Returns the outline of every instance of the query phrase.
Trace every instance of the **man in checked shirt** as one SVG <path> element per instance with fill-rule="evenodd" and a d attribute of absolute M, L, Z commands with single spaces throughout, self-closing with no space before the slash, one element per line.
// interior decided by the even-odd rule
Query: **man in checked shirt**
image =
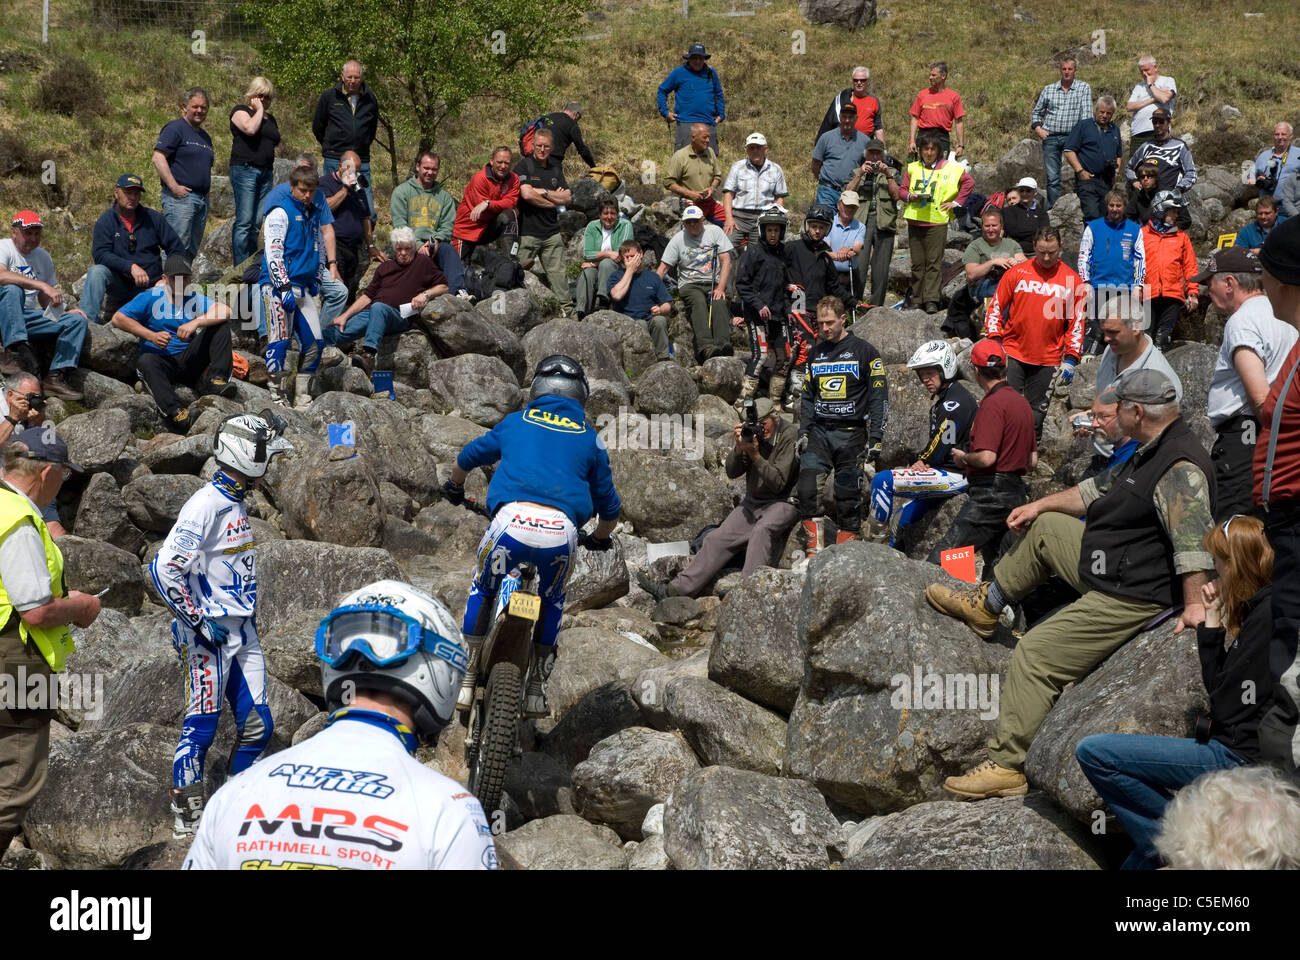
<path fill-rule="evenodd" d="M 1050 210 L 1061 196 L 1061 158 L 1066 139 L 1078 122 L 1089 117 L 1093 111 L 1092 93 L 1089 83 L 1075 78 L 1077 64 L 1074 58 L 1067 57 L 1060 63 L 1060 81 L 1044 86 L 1031 113 L 1031 128 L 1042 141 L 1043 156 L 1047 179 L 1047 205 Z"/>

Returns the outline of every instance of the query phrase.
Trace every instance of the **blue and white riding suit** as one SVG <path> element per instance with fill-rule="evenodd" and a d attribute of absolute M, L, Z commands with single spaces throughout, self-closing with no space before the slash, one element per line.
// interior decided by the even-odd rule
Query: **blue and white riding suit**
<path fill-rule="evenodd" d="M 320 246 L 319 214 L 314 204 L 302 204 L 291 196 L 268 210 L 263 224 L 264 252 L 259 283 L 267 331 L 266 361 L 269 374 L 277 374 L 283 371 L 290 339 L 296 330 L 301 346 L 300 373 L 315 372 L 324 346 L 320 320 L 313 297 L 319 290 Z"/>
<path fill-rule="evenodd" d="M 219 470 L 213 480 L 191 496 L 150 566 L 153 583 L 173 614 L 172 642 L 185 669 L 186 711 L 173 765 L 173 786 L 183 787 L 203 780 L 205 756 L 215 737 L 223 697 L 231 704 L 239 740 L 230 762 L 230 774 L 240 773 L 254 762 L 270 741 L 274 726 L 267 698 L 265 664 L 255 625 L 257 586 L 253 533 L 243 502 L 248 487 Z"/>
<path fill-rule="evenodd" d="M 487 502 L 493 519 L 479 546 L 475 574 L 462 627 L 464 634 L 482 637 L 495 595 L 503 577 L 521 562 L 532 562 L 538 569 L 543 609 L 534 642 L 553 647 L 559 628 L 578 530 L 595 514 L 602 520 L 617 520 L 621 506 L 605 449 L 578 400 L 552 395 L 532 400 L 524 410 L 508 415 L 489 432 L 466 446 L 457 457 L 457 466 L 466 471 L 501 460 L 489 484 Z"/>

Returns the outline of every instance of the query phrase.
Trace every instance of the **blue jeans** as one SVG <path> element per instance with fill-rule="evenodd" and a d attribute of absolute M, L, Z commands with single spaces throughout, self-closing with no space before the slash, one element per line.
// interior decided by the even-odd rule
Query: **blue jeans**
<path fill-rule="evenodd" d="M 1042 149 L 1047 181 L 1046 189 L 1047 195 L 1047 204 L 1049 209 L 1054 205 L 1061 195 L 1061 173 L 1062 153 L 1068 134 L 1050 134 L 1042 142 Z"/>
<path fill-rule="evenodd" d="M 834 188 L 824 184 L 819 183 L 817 187 L 815 198 L 815 202 L 828 205 L 833 210 L 835 210 L 842 190 Z"/>
<path fill-rule="evenodd" d="M 1110 734 L 1086 736 L 1076 747 L 1076 758 L 1087 778 L 1118 819 L 1135 844 L 1135 849 L 1123 865 L 1123 869 L 1157 869 L 1162 863 L 1153 846 L 1161 817 L 1174 792 L 1205 773 L 1244 765 L 1247 761 L 1216 740 L 1202 744 L 1193 739 L 1143 735 Z"/>
<path fill-rule="evenodd" d="M 162 209 L 164 217 L 178 235 L 185 247 L 187 257 L 192 260 L 197 253 L 205 230 L 209 206 L 207 196 L 197 194 L 192 191 L 184 197 L 178 198 L 164 188 L 162 192 Z"/>
<path fill-rule="evenodd" d="M 453 295 L 462 291 L 466 290 L 466 278 L 463 263 L 450 240 L 439 241 L 434 257 L 434 261 L 446 278 L 449 291 Z"/>
<path fill-rule="evenodd" d="M 347 322 L 342 330 L 332 324 L 325 328 L 324 336 L 327 343 L 336 345 L 353 341 L 364 335 L 363 346 L 368 349 L 377 351 L 384 336 L 403 332 L 408 329 L 408 322 L 401 317 L 399 310 L 386 304 L 373 302 L 371 306 L 353 315 Z"/>
<path fill-rule="evenodd" d="M 49 319 L 43 311 L 28 310 L 25 305 L 25 291 L 15 284 L 0 285 L 0 336 L 6 349 L 18 343 L 40 338 L 55 337 L 55 353 L 50 368 L 51 372 L 76 368 L 87 332 L 87 318 L 79 312 L 64 312 L 58 321 Z M 26 371 L 39 377 L 41 371 Z"/>
<path fill-rule="evenodd" d="M 370 175 L 370 164 L 367 160 L 361 164 L 360 173 L 364 176 L 366 184 L 365 189 L 370 218 L 373 224 L 376 218 Z M 324 175 L 328 175 L 336 171 L 340 165 L 340 159 L 327 157 L 323 159 Z"/>
<path fill-rule="evenodd" d="M 235 199 L 235 221 L 232 233 L 233 264 L 238 265 L 257 250 L 257 235 L 263 219 L 260 213 L 272 185 L 273 170 L 244 165 L 231 165 L 229 176 Z"/>
<path fill-rule="evenodd" d="M 124 304 L 146 288 L 138 287 L 130 276 L 125 276 L 112 270 L 104 265 L 94 265 L 88 269 L 80 300 L 80 308 L 91 322 L 102 323 L 112 317 L 104 318 L 102 314 L 106 295 L 111 294 L 115 301 L 120 301 Z"/>

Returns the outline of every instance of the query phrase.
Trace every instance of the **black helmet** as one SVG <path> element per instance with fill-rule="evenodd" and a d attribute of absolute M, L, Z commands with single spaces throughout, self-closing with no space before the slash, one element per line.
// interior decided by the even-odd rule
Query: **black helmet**
<path fill-rule="evenodd" d="M 805 217 L 805 223 L 812 221 L 820 221 L 826 223 L 828 227 L 834 222 L 835 214 L 833 210 L 827 205 L 822 203 L 815 203 L 809 207 Z"/>
<path fill-rule="evenodd" d="M 781 228 L 780 239 L 784 241 L 787 224 L 787 218 L 780 208 L 774 206 L 763 211 L 757 219 L 757 225 L 760 242 L 766 242 L 765 226 L 770 225 L 777 225 Z"/>
<path fill-rule="evenodd" d="M 564 355 L 551 355 L 540 361 L 535 370 L 530 391 L 530 402 L 543 396 L 554 395 L 569 397 L 584 405 L 589 395 L 589 386 L 581 365 L 571 357 Z"/>

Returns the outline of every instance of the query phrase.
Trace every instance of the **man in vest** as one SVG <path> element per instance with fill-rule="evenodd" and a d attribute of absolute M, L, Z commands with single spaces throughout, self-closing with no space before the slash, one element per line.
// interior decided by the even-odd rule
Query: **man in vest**
<path fill-rule="evenodd" d="M 49 742 L 49 723 L 58 704 L 56 674 L 64 669 L 66 657 L 75 648 L 67 624 L 89 627 L 99 615 L 101 601 L 87 593 L 66 590 L 63 573 L 64 561 L 40 514 L 52 503 L 67 476 L 82 469 L 69 459 L 66 443 L 50 428 L 44 425 L 15 433 L 3 452 L 4 479 L 0 483 L 0 689 L 16 691 L 18 700 L 0 699 L 0 858 L 21 828 L 25 814 L 45 784 Z M 38 709 L 24 708 L 38 688 L 43 696 Z"/>
<path fill-rule="evenodd" d="M 1127 372 L 1115 385 L 1118 427 L 1141 444 L 1130 460 L 1074 487 L 1019 507 L 1008 516 L 1007 525 L 1023 537 L 995 568 L 993 579 L 977 588 L 957 591 L 935 583 L 925 590 L 930 606 L 967 623 L 982 639 L 992 638 L 1004 607 L 1022 601 L 1054 572 L 1082 597 L 1036 625 L 1016 645 L 1004 684 L 997 732 L 989 742 L 989 759 L 961 776 L 947 778 L 945 790 L 972 799 L 1026 794 L 1028 787 L 1023 771 L 1026 753 L 1038 729 L 1066 685 L 1083 677 L 1167 608 L 1183 606 L 1175 634 L 1204 621 L 1201 587 L 1208 583 L 1215 564 L 1201 544 L 1213 521 L 1214 481 L 1209 455 L 1179 412 L 1174 384 L 1158 370 L 1143 369 Z"/>

